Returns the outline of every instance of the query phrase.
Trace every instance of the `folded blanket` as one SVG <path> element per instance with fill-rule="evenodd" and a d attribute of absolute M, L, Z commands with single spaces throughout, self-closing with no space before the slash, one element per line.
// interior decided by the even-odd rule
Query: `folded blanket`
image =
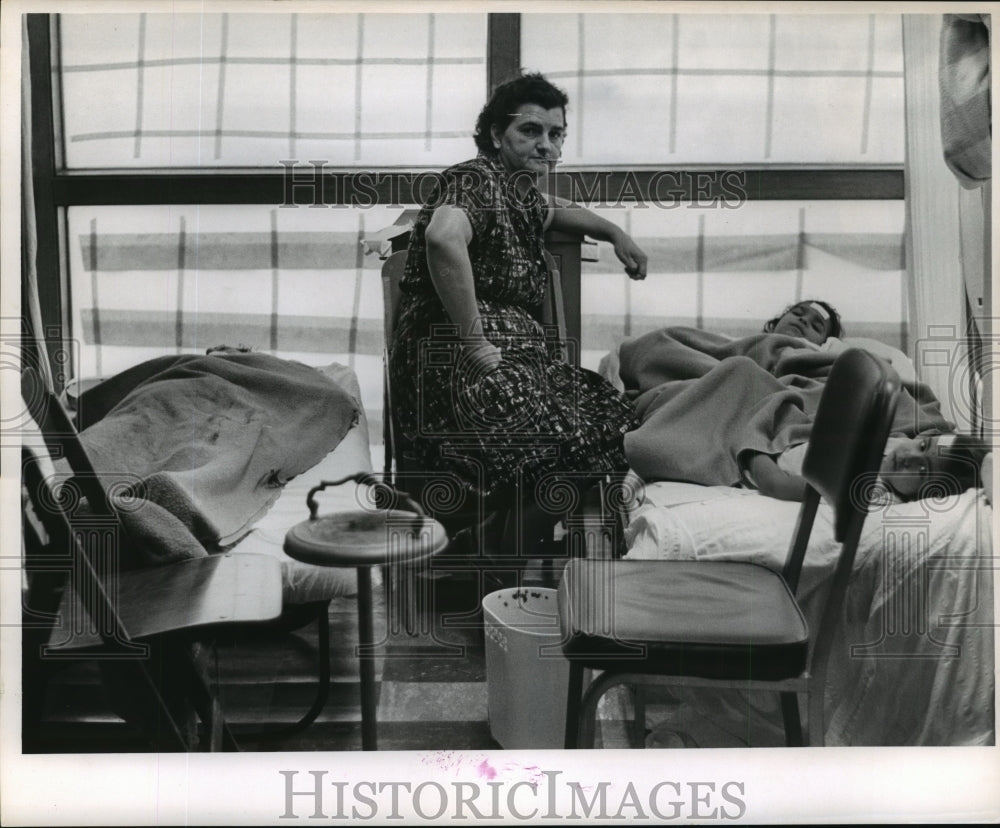
<path fill-rule="evenodd" d="M 746 450 L 775 454 L 807 440 L 825 381 L 837 354 L 810 347 L 797 337 L 762 333 L 736 340 L 694 328 L 670 327 L 624 342 L 619 349 L 619 373 L 627 395 L 635 403 L 641 426 L 625 436 L 625 450 L 631 467 L 646 480 L 679 480 L 708 485 L 735 485 L 741 480 L 737 457 Z M 953 425 L 942 416 L 939 402 L 926 384 L 907 382 L 900 399 L 892 431 L 903 437 L 930 431 L 953 431 Z"/>
<path fill-rule="evenodd" d="M 153 557 L 122 561 L 124 566 L 146 564 L 177 556 L 178 523 L 209 552 L 234 543 L 272 505 L 288 480 L 312 467 L 337 445 L 358 418 L 358 401 L 316 369 L 259 353 L 229 353 L 159 357 L 127 370 L 81 395 L 78 406 L 82 442 L 111 496 L 131 505 L 123 511 L 123 521 L 132 539 L 144 538 L 133 554 Z"/>

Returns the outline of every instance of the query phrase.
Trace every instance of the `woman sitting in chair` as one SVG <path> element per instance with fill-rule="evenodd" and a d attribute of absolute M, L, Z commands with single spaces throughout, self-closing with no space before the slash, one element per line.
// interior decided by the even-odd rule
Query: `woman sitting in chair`
<path fill-rule="evenodd" d="M 576 482 L 626 470 L 622 435 L 635 424 L 629 403 L 601 377 L 554 358 L 537 316 L 547 285 L 543 233 L 551 228 L 610 242 L 631 279 L 646 276 L 646 256 L 625 232 L 590 211 L 541 193 L 536 185 L 558 163 L 565 134 L 566 95 L 539 74 L 522 76 L 498 87 L 478 117 L 475 134 L 478 157 L 445 170 L 416 221 L 410 240 L 389 359 L 390 379 L 397 424 L 411 452 L 406 464 L 423 474 L 452 472 L 471 493 L 487 498 L 520 482 L 528 495 L 544 474 L 558 470 Z"/>

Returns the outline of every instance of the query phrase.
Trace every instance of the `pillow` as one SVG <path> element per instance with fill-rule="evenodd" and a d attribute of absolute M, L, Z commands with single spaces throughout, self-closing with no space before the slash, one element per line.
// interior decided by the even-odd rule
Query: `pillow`
<path fill-rule="evenodd" d="M 822 348 L 835 353 L 850 347 L 860 348 L 888 362 L 897 372 L 904 382 L 916 382 L 915 368 L 911 359 L 899 349 L 874 339 L 858 337 L 848 337 L 841 339 L 832 336 L 823 344 Z"/>

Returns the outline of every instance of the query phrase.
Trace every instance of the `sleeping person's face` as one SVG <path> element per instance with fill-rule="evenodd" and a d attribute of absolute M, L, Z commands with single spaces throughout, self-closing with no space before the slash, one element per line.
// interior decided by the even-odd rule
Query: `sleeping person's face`
<path fill-rule="evenodd" d="M 939 438 L 935 436 L 923 436 L 899 442 L 893 449 L 884 455 L 880 471 L 880 477 L 903 498 L 913 498 L 926 482 L 936 474 L 943 471 L 944 459 L 939 449 Z"/>
<path fill-rule="evenodd" d="M 824 307 L 814 302 L 802 302 L 789 309 L 777 322 L 771 332 L 804 338 L 808 341 L 818 345 L 824 343 L 830 334 L 830 316 Z"/>

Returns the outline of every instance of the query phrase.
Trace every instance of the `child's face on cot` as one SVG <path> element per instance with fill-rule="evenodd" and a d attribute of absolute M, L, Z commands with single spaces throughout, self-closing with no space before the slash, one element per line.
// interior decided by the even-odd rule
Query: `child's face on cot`
<path fill-rule="evenodd" d="M 938 437 L 926 437 L 913 438 L 900 443 L 884 456 L 880 472 L 882 479 L 900 495 L 907 498 L 913 497 L 930 478 L 942 469 L 943 459 L 938 449 Z"/>
<path fill-rule="evenodd" d="M 803 302 L 791 308 L 779 319 L 772 332 L 804 338 L 810 342 L 819 345 L 824 343 L 829 336 L 830 326 L 829 314 L 826 309 L 814 302 Z"/>

